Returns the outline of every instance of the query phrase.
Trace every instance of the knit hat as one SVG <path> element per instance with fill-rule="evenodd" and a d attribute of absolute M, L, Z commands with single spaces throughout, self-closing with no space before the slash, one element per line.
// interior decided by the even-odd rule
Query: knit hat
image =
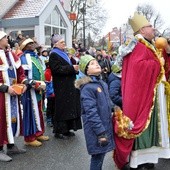
<path fill-rule="evenodd" d="M 56 34 L 54 34 L 51 39 L 51 42 L 53 45 L 62 39 L 64 38 L 60 35 Z"/>
<path fill-rule="evenodd" d="M 0 40 L 6 36 L 7 35 L 4 31 L 0 31 Z"/>
<path fill-rule="evenodd" d="M 123 69 L 121 67 L 116 64 L 113 64 L 111 68 L 111 69 L 113 73 L 117 73 L 121 71 Z"/>
<path fill-rule="evenodd" d="M 85 71 L 88 64 L 91 60 L 95 60 L 95 58 L 90 55 L 83 55 L 85 56 L 81 56 L 79 63 L 79 68 L 82 73 L 86 74 Z"/>

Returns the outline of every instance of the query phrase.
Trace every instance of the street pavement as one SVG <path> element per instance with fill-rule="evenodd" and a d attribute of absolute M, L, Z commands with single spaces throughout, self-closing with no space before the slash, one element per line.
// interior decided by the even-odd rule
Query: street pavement
<path fill-rule="evenodd" d="M 76 136 L 69 138 L 69 140 L 65 140 L 57 139 L 53 137 L 52 128 L 48 127 L 46 127 L 46 135 L 49 135 L 50 139 L 49 141 L 43 142 L 43 144 L 41 147 L 35 148 L 27 146 L 24 146 L 23 141 L 23 137 L 16 138 L 15 140 L 17 145 L 22 148 L 26 148 L 27 150 L 26 154 L 14 155 L 12 156 L 13 160 L 13 161 L 7 163 L 5 162 L 0 162 L 0 170 L 89 170 L 90 156 L 87 154 L 84 137 L 83 130 L 80 130 L 76 132 Z M 103 169 L 104 170 L 116 170 L 115 166 L 112 160 L 112 152 L 111 152 L 106 155 L 104 162 Z M 154 170 L 170 170 L 170 160 L 160 159 L 158 164 L 155 166 Z"/>
<path fill-rule="evenodd" d="M 27 152 L 25 154 L 15 155 L 12 156 L 13 160 L 12 161 L 7 163 L 5 162 L 0 162 L 0 170 L 89 170 L 90 157 L 87 153 L 83 131 L 84 130 L 80 130 L 74 133 L 77 135 L 66 140 L 56 139 L 53 134 L 52 132 L 52 128 L 48 127 L 46 127 L 46 135 L 49 135 L 50 139 L 49 141 L 43 142 L 43 145 L 37 148 L 28 146 L 24 146 L 23 141 L 23 137 L 20 137 L 15 139 L 15 143 L 21 148 L 26 148 Z M 106 157 L 104 163 L 104 169 L 107 170 L 114 170 L 114 164 L 112 160 L 112 152 L 111 152 L 106 155 Z"/>

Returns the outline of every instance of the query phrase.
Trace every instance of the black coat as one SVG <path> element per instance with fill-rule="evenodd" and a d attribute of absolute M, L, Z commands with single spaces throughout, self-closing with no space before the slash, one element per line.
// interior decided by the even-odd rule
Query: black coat
<path fill-rule="evenodd" d="M 73 66 L 71 65 L 56 53 L 54 52 L 53 51 L 50 55 L 49 60 L 49 65 L 52 73 L 54 90 L 55 96 L 55 117 L 56 121 L 60 121 L 67 120 L 75 119 L 79 117 L 80 117 L 80 101 L 79 92 L 74 86 L 74 82 L 76 78 L 76 73 Z"/>

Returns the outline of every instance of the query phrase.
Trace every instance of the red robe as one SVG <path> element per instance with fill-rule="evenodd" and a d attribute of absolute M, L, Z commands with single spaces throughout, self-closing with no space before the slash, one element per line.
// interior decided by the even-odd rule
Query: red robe
<path fill-rule="evenodd" d="M 10 106 L 10 103 L 8 99 L 9 95 L 8 93 L 0 92 L 0 146 L 3 146 L 4 143 L 14 143 L 13 135 L 11 126 L 10 109 L 7 108 Z M 10 86 L 9 81 L 8 72 L 8 68 L 9 68 L 8 64 L 4 50 L 1 50 L 0 48 L 0 86 L 1 86 L 5 85 Z M 10 57 L 8 58 L 13 58 L 11 62 L 14 67 L 14 68 L 16 71 L 16 78 L 18 83 L 22 83 L 25 79 L 24 71 L 22 67 L 21 66 L 20 60 L 15 56 L 14 56 L 9 52 Z M 21 133 L 21 116 L 20 119 L 20 125 L 18 125 L 20 133 Z"/>
<path fill-rule="evenodd" d="M 170 83 L 170 54 L 167 54 L 165 50 L 163 51 L 163 55 L 165 62 L 164 66 L 165 72 L 165 76 L 167 81 Z"/>
<path fill-rule="evenodd" d="M 123 63 L 122 76 L 122 96 L 123 110 L 123 114 L 128 117 L 133 121 L 134 127 L 130 132 L 135 135 L 136 135 L 142 132 L 146 126 L 151 115 L 150 116 L 154 102 L 155 90 L 157 83 L 158 78 L 160 74 L 161 66 L 160 68 L 160 63 L 156 55 L 153 50 L 152 50 L 142 43 L 138 42 L 133 51 L 133 52 L 124 57 Z M 115 138 L 116 148 L 114 154 L 114 159 L 117 166 L 121 169 L 128 161 L 128 157 L 132 149 L 134 141 L 134 138 L 128 139 L 123 137 L 119 137 L 116 133 Z M 115 123 L 115 128 L 117 126 Z"/>

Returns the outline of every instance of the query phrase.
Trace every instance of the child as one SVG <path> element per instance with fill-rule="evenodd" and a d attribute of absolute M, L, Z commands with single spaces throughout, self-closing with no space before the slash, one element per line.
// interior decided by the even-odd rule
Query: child
<path fill-rule="evenodd" d="M 122 68 L 115 63 L 116 64 L 113 64 L 111 68 L 112 72 L 109 76 L 108 79 L 109 93 L 112 101 L 114 105 L 119 106 L 122 110 L 122 101 L 121 86 L 121 74 Z"/>
<path fill-rule="evenodd" d="M 47 125 L 51 127 L 53 126 L 53 118 L 55 107 L 55 96 L 53 87 L 52 78 L 51 71 L 49 67 L 49 63 L 48 60 L 45 60 L 46 69 L 44 75 L 45 76 L 46 90 L 47 103 L 46 116 Z"/>
<path fill-rule="evenodd" d="M 91 155 L 91 161 L 90 170 L 101 170 L 105 154 L 110 151 L 114 149 L 113 133 L 112 126 L 111 113 L 110 100 L 108 91 L 108 87 L 104 81 L 100 79 L 101 69 L 96 59 L 89 55 L 84 55 L 86 56 L 81 56 L 79 66 L 80 71 L 86 75 L 86 76 L 80 79 L 75 82 L 75 86 L 80 89 L 81 100 L 82 114 L 82 118 L 84 127 L 84 131 L 88 153 Z"/>

